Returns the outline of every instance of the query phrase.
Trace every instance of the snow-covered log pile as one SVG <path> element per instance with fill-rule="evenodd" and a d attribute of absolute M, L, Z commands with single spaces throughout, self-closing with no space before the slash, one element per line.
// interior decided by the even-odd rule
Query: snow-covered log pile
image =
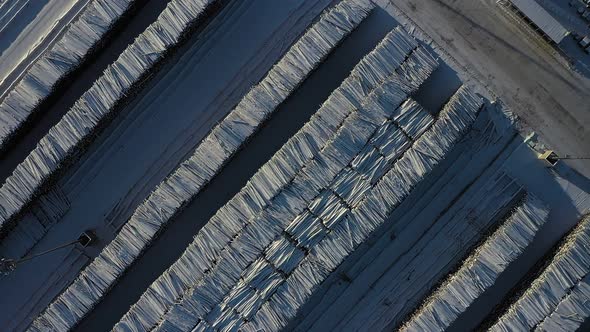
<path fill-rule="evenodd" d="M 133 87 L 163 56 L 166 50 L 177 43 L 191 23 L 198 19 L 215 0 L 175 0 L 170 2 L 155 22 L 150 25 L 132 44 L 128 46 L 115 62 L 109 66 L 89 90 L 85 92 L 82 96 L 58 123 L 39 142 L 35 148 L 15 170 L 0 189 L 0 231 L 11 223 L 26 205 L 31 202 L 49 178 L 66 163 L 67 158 L 79 152 L 84 142 L 97 133 L 98 129 L 120 109 L 116 105 Z"/>
<path fill-rule="evenodd" d="M 355 191 L 364 197 L 348 201 L 354 203 L 332 219 L 319 217 L 315 222 L 321 222 L 325 228 L 324 234 L 315 238 L 315 245 L 307 250 L 307 255 L 301 262 L 274 291 L 267 301 L 260 305 L 260 309 L 242 327 L 244 331 L 276 331 L 284 327 L 311 295 L 337 266 L 367 238 L 369 234 L 382 224 L 391 212 L 430 171 L 438 164 L 470 127 L 482 105 L 481 100 L 463 88 L 454 96 L 428 131 L 418 138 L 408 150 L 391 165 L 390 170 L 373 185 L 354 185 Z M 357 180 L 356 183 L 367 183 L 366 174 L 358 174 L 364 180 Z M 206 319 L 202 324 L 211 324 Z M 297 224 L 298 217 L 292 224 Z"/>
<path fill-rule="evenodd" d="M 532 195 L 528 193 L 523 202 L 494 233 L 465 260 L 457 271 L 449 276 L 433 293 L 399 331 L 444 331 L 482 294 L 494 284 L 499 276 L 527 247 L 531 243 L 540 227 L 547 221 L 549 212 L 544 203 Z"/>
<path fill-rule="evenodd" d="M 318 243 L 328 243 L 323 249 L 330 263 L 306 272 L 319 271 L 326 268 L 333 269 L 348 253 L 340 246 L 333 246 L 333 242 L 324 242 L 329 238 L 338 236 L 339 226 L 344 223 L 346 230 L 351 230 L 351 224 L 342 220 L 352 208 L 356 210 L 373 181 L 379 180 L 379 172 L 367 172 L 355 167 L 359 160 L 365 160 L 371 151 L 395 145 L 392 161 L 398 158 L 408 144 L 391 130 L 377 130 L 377 133 L 391 133 L 394 138 L 390 141 L 377 134 L 373 139 L 385 141 L 382 147 L 371 146 L 357 147 L 361 144 L 346 144 L 362 151 L 359 155 L 350 157 L 355 151 L 346 150 L 335 162 L 320 155 L 293 181 L 293 191 L 288 187 L 272 201 L 262 213 L 255 216 L 255 221 L 245 226 L 246 230 L 237 236 L 227 235 L 232 241 L 223 249 L 218 247 L 211 253 L 203 254 L 199 249 L 210 245 L 212 240 L 196 242 L 193 248 L 189 248 L 183 259 L 157 282 L 150 289 L 119 325 L 120 329 L 148 329 L 159 313 L 167 309 L 162 305 L 165 297 L 179 293 L 177 288 L 171 289 L 171 284 L 177 287 L 183 283 L 174 284 L 171 280 L 178 281 L 195 269 L 199 269 L 198 275 L 204 274 L 191 289 L 181 297 L 182 301 L 164 314 L 165 318 L 159 327 L 165 330 L 175 327 L 188 330 L 197 323 L 203 328 L 211 327 L 219 329 L 231 328 L 268 313 L 256 310 L 276 304 L 280 311 L 273 313 L 283 317 L 279 325 L 263 325 L 252 327 L 270 331 L 278 329 L 286 320 L 294 315 L 301 301 L 267 301 L 284 280 L 288 280 L 302 267 L 297 264 L 303 257 L 304 263 L 310 257 L 318 256 Z M 458 108 L 467 112 L 458 118 L 456 113 L 451 118 L 459 121 L 452 127 L 459 132 L 455 136 L 452 131 L 443 131 L 457 140 L 474 119 L 481 105 L 475 97 L 465 99 L 455 98 L 466 102 L 467 110 L 455 104 L 450 109 Z M 370 96 L 370 103 L 365 102 L 359 114 L 379 114 L 378 109 L 391 109 L 393 99 L 387 91 L 400 85 L 381 87 L 382 95 Z M 361 232 L 345 243 L 359 244 L 363 237 L 362 231 L 371 231 L 366 228 L 359 227 Z M 390 115 L 394 121 L 394 127 L 400 127 L 396 119 L 400 112 L 394 112 Z M 222 214 L 220 220 L 236 219 L 232 215 Z M 441 120 L 445 124 L 449 115 L 445 114 Z M 362 138 L 365 142 L 369 139 L 361 131 Z M 404 104 L 399 110 L 408 109 Z M 303 294 L 310 289 L 303 287 Z M 386 172 L 388 167 L 384 166 L 381 170 Z M 451 143 L 443 153 L 450 149 Z"/>
<path fill-rule="evenodd" d="M 590 274 L 587 274 L 584 278 L 577 283 L 558 305 L 555 309 L 542 323 L 537 326 L 536 331 L 561 332 L 578 331 L 584 323 L 590 319 Z"/>
<path fill-rule="evenodd" d="M 84 59 L 101 43 L 102 39 L 125 13 L 131 8 L 136 0 L 93 0 L 69 27 L 58 41 L 40 57 L 24 75 L 17 85 L 10 91 L 0 105 L 0 152 L 7 142 L 34 112 L 38 111 L 37 106 L 52 93 L 54 87 L 70 73 L 83 63 Z"/>
<path fill-rule="evenodd" d="M 155 190 L 138 208 L 116 237 L 80 275 L 49 307 L 33 324 L 30 329 L 39 331 L 54 330 L 62 331 L 72 328 L 86 315 L 158 234 L 162 227 L 214 177 L 231 157 L 277 108 L 332 51 L 335 47 L 367 17 L 374 6 L 369 2 L 350 0 L 345 0 L 326 12 L 289 50 L 285 55 L 269 72 L 262 81 L 251 90 L 228 116 L 218 124 L 208 136 L 197 147 L 194 154 L 169 177 L 158 186 Z M 314 135 L 321 135 L 322 127 L 308 127 Z M 400 59 L 387 57 L 382 60 L 401 63 L 406 55 L 402 55 Z M 324 123 L 326 131 L 332 128 L 329 122 L 334 120 L 326 119 Z M 301 148 L 306 148 L 305 144 L 306 137 L 300 136 L 301 141 Z M 221 234 L 219 229 L 214 228 L 213 234 Z M 412 50 L 415 45 L 402 45 Z"/>
<path fill-rule="evenodd" d="M 524 192 L 520 184 L 516 183 L 513 178 L 500 171 L 475 192 L 471 193 L 468 199 L 440 217 L 432 220 L 431 227 L 419 232 L 420 236 L 407 250 L 391 257 L 391 265 L 387 272 L 389 282 L 380 288 L 378 294 L 360 303 L 349 312 L 346 318 L 352 329 L 365 326 L 371 330 L 400 324 L 413 307 L 419 305 L 420 299 L 424 298 L 437 282 L 449 272 L 448 268 L 457 264 L 470 253 L 466 250 L 475 245 L 484 233 L 497 222 L 504 212 L 514 206 Z M 406 240 L 403 234 L 399 234 L 398 241 Z M 392 303 L 384 307 L 383 303 Z M 408 233 L 407 238 L 413 238 Z"/>
<path fill-rule="evenodd" d="M 366 162 L 372 161 L 383 166 L 392 161 L 410 145 L 410 139 L 393 123 L 394 119 L 403 120 L 405 129 L 417 133 L 414 123 L 430 124 L 429 115 L 408 98 L 438 65 L 436 59 L 417 45 L 402 29 L 396 29 L 357 65 L 349 77 L 333 93 L 306 125 L 283 146 L 252 178 L 244 188 L 223 207 L 216 214 L 202 229 L 180 259 L 156 280 L 115 328 L 119 330 L 149 330 L 155 328 L 189 330 L 208 316 L 215 327 L 223 329 L 222 317 L 234 312 L 226 309 L 239 305 L 229 292 L 255 306 L 243 310 L 250 315 L 256 314 L 256 303 L 261 304 L 273 292 L 267 288 L 279 284 L 308 252 L 305 246 L 311 246 L 325 234 L 325 228 L 317 223 L 317 218 L 301 215 L 296 223 L 288 225 L 309 206 L 322 204 L 321 195 L 335 198 L 332 190 L 342 192 L 351 203 L 363 192 L 354 189 L 349 180 L 356 181 L 355 174 L 373 172 L 377 178 L 378 171 Z M 338 198 L 332 207 L 330 215 L 338 215 L 339 208 L 347 208 Z M 232 292 L 232 286 L 240 287 L 240 281 L 249 284 L 243 289 L 248 294 Z M 281 238 L 284 231 L 293 235 L 290 239 Z M 377 147 L 388 154 L 384 157 Z M 367 144 L 372 136 L 375 143 Z M 257 290 L 248 291 L 252 286 Z"/>
<path fill-rule="evenodd" d="M 520 331 L 537 329 L 551 331 L 575 331 L 590 315 L 590 308 L 588 304 L 588 282 L 590 271 L 590 218 L 586 217 L 568 237 L 555 255 L 541 273 L 515 302 L 507 310 L 489 330 L 494 331 Z"/>

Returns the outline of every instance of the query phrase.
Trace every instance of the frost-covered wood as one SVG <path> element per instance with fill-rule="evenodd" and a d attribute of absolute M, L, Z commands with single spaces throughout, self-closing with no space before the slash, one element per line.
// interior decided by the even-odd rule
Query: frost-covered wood
<path fill-rule="evenodd" d="M 124 13 L 133 5 L 134 0 L 93 0 L 69 27 L 60 39 L 35 62 L 18 83 L 7 95 L 0 105 L 0 151 L 8 140 L 32 114 L 41 101 L 49 96 L 58 82 L 82 63 L 87 55 L 94 50 L 104 36 Z"/>
<path fill-rule="evenodd" d="M 547 324 L 551 324 L 554 320 L 569 324 L 575 324 L 575 318 L 565 316 L 560 318 L 560 310 L 567 310 L 579 305 L 584 306 L 588 298 L 579 300 L 575 298 L 567 298 L 575 291 L 583 292 L 584 286 L 581 282 L 590 273 L 590 218 L 585 218 L 568 237 L 551 261 L 544 269 L 540 276 L 534 280 L 528 289 L 507 310 L 489 330 L 494 331 L 510 331 L 531 330 L 540 324 L 547 320 Z M 588 315 L 588 308 L 579 312 L 580 315 Z"/>
<path fill-rule="evenodd" d="M 210 326 L 220 329 L 241 322 L 244 316 L 252 316 L 272 290 L 267 288 L 248 291 L 244 281 L 255 261 L 272 267 L 273 275 L 283 277 L 291 271 L 311 244 L 322 234 L 322 229 L 311 221 L 301 226 L 291 223 L 310 203 L 363 148 L 368 140 L 395 110 L 375 105 L 380 99 L 375 95 L 387 95 L 391 106 L 396 98 L 398 106 L 421 84 L 404 82 L 405 77 L 423 77 L 418 72 L 433 72 L 438 62 L 428 53 L 412 51 L 416 46 L 402 29 L 396 29 L 374 51 L 360 62 L 349 77 L 328 99 L 306 125 L 279 150 L 272 159 L 257 172 L 243 189 L 222 208 L 216 214 L 203 228 L 182 256 L 157 280 L 115 327 L 116 330 L 145 330 L 175 326 L 188 330 L 199 323 L 199 328 Z M 397 57 L 397 66 L 388 65 L 379 72 L 379 63 L 368 58 L 380 52 L 387 52 Z M 186 288 L 171 288 L 168 280 L 175 280 Z M 392 43 L 398 40 L 403 42 L 394 53 Z M 235 304 L 238 314 L 226 308 Z M 281 238 L 282 231 L 292 235 L 288 238 Z M 415 63 L 423 63 L 426 68 L 417 67 Z M 391 135 L 403 144 L 398 135 Z M 372 110 L 385 109 L 381 113 Z M 381 84 L 376 89 L 373 84 Z M 268 287 L 275 287 L 273 282 Z"/>
<path fill-rule="evenodd" d="M 432 126 L 430 130 L 425 133 L 392 165 L 390 170 L 376 184 L 344 218 L 339 217 L 340 221 L 332 224 L 329 232 L 316 246 L 310 249 L 309 253 L 277 289 L 270 299 L 263 304 L 255 315 L 242 327 L 244 331 L 277 331 L 284 327 L 297 313 L 300 308 L 316 289 L 339 264 L 378 227 L 411 190 L 444 156 L 453 146 L 456 141 L 465 133 L 473 122 L 483 103 L 465 88 L 461 88 L 441 113 L 440 117 Z M 425 143 L 431 146 L 436 153 L 431 153 L 432 160 L 427 163 L 414 157 L 416 153 Z M 388 205 L 383 196 L 398 198 L 393 205 Z M 401 181 L 394 184 L 390 182 L 394 177 Z M 386 187 L 377 188 L 383 183 L 387 183 Z M 442 134 L 448 136 L 447 140 L 441 138 Z"/>
<path fill-rule="evenodd" d="M 210 269 L 211 263 L 199 262 L 199 266 L 205 265 L 207 272 L 188 297 L 184 295 L 181 302 L 165 314 L 165 319 L 160 326 L 170 326 L 170 321 L 181 315 L 186 319 L 192 319 L 193 324 L 198 324 L 197 330 L 203 327 L 211 327 L 222 330 L 235 328 L 259 309 L 266 298 L 261 294 L 269 294 L 278 286 L 272 282 L 272 289 L 256 292 L 244 293 L 247 288 L 243 283 L 246 275 L 235 275 L 241 269 L 247 274 L 249 264 L 256 260 L 255 252 L 259 250 L 259 246 L 263 246 L 272 251 L 273 245 L 269 248 L 268 232 L 269 228 L 279 237 L 274 241 L 288 241 L 305 253 L 305 246 L 310 246 L 325 234 L 325 229 L 319 223 L 317 216 L 310 216 L 304 206 L 317 189 L 305 190 L 305 188 L 330 187 L 331 179 L 335 178 L 333 168 L 328 165 L 312 168 L 318 171 L 311 173 L 303 172 L 303 181 L 322 169 L 328 168 L 327 173 L 318 173 L 323 175 L 312 180 L 318 185 L 298 186 L 298 176 L 294 181 L 294 187 L 300 189 L 291 191 L 287 189 L 283 192 L 301 194 L 296 204 L 283 207 L 284 201 L 277 202 L 276 206 L 271 206 L 269 210 L 283 208 L 278 215 L 263 215 L 254 222 L 251 227 L 246 226 L 246 230 L 220 254 L 221 258 L 215 261 L 214 268 Z M 145 318 L 147 307 L 157 307 L 163 300 L 154 296 L 149 300 L 150 294 L 157 293 L 157 289 L 164 285 L 154 283 L 154 292 L 146 292 L 144 296 L 145 300 L 135 304 L 143 309 L 131 310 L 128 316 L 124 318 L 124 324 L 135 324 Z M 363 147 L 354 140 L 343 147 L 343 154 L 339 160 L 345 159 L 350 163 L 355 155 L 350 156 L 350 149 L 359 151 Z M 396 85 L 377 89 L 384 91 L 394 90 Z M 259 236 L 254 230 L 262 231 L 266 225 L 264 236 Z M 239 298 L 239 307 L 233 307 L 234 298 Z M 131 329 L 146 328 L 146 325 L 133 325 Z M 244 250 L 243 243 L 248 243 L 252 250 Z M 119 329 L 129 328 L 129 325 L 119 325 Z M 307 203 L 309 208 L 319 204 Z M 275 273 L 284 272 L 275 267 Z M 241 242 L 238 246 L 232 247 L 235 242 Z M 264 257 L 268 257 L 268 251 L 265 251 Z M 216 302 L 220 303 L 216 306 L 210 306 Z M 246 307 L 241 307 L 241 303 L 246 303 Z M 337 167 L 342 170 L 345 164 Z M 294 213 L 294 209 L 299 212 L 298 216 Z M 233 279 L 234 287 L 229 283 Z M 235 256 L 242 256 L 238 260 Z M 286 231 L 281 232 L 284 226 Z M 248 237 L 252 240 L 245 241 Z M 239 252 L 236 248 L 243 249 Z M 388 116 L 392 114 L 390 109 Z M 358 135 L 364 135 L 361 131 Z M 322 154 L 315 158 L 321 158 Z M 323 195 L 317 195 L 322 199 Z M 363 140 L 368 141 L 368 137 Z"/>
<path fill-rule="evenodd" d="M 363 147 L 356 148 L 356 158 L 346 158 L 349 165 L 344 168 L 340 167 L 340 172 L 337 176 L 331 175 L 329 184 L 310 201 L 305 209 L 299 209 L 299 215 L 288 218 L 292 222 L 282 223 L 287 226 L 283 232 L 276 232 L 274 242 L 267 246 L 258 259 L 264 259 L 275 254 L 278 245 L 289 244 L 281 253 L 291 262 L 288 271 L 274 264 L 269 259 L 269 265 L 281 276 L 280 283 L 272 283 L 272 288 L 257 292 L 242 293 L 242 289 L 253 289 L 244 281 L 249 273 L 247 268 L 231 290 L 227 292 L 223 300 L 207 314 L 202 315 L 200 325 L 211 326 L 220 330 L 234 329 L 245 321 L 250 320 L 254 315 L 291 273 L 296 266 L 300 264 L 309 251 L 329 233 L 330 227 L 337 223 L 349 210 L 348 206 L 335 192 L 335 188 L 346 188 L 355 187 L 355 185 L 347 185 L 340 179 L 345 178 L 355 182 L 359 181 L 366 184 L 365 189 L 372 184 L 363 177 L 364 173 L 351 169 L 350 164 L 357 159 L 368 160 L 367 156 L 381 147 L 377 142 L 392 144 L 394 142 L 365 138 Z M 391 150 L 400 153 L 409 147 L 409 138 L 397 139 L 403 133 L 400 129 L 391 125 L 391 120 L 385 120 L 379 129 L 386 128 L 401 134 L 390 135 L 391 139 L 398 143 L 397 149 Z M 211 313 L 221 312 L 225 313 L 236 312 L 238 319 L 229 321 L 215 321 L 210 317 Z M 236 292 L 241 295 L 241 306 L 235 305 Z M 384 130 L 373 130 L 373 138 L 378 137 Z M 362 196 L 364 192 L 356 192 L 353 197 Z M 335 207 L 331 209 L 323 210 L 328 204 Z M 392 113 L 388 112 L 388 117 L 392 118 Z M 349 193 L 356 190 L 345 190 Z"/>
<path fill-rule="evenodd" d="M 464 205 L 465 199 L 473 196 L 472 190 L 451 206 L 447 205 L 453 201 L 449 191 L 460 194 L 464 185 L 469 184 L 497 155 L 513 137 L 513 129 L 505 126 L 511 122 L 495 122 L 498 115 L 492 116 L 495 112 L 494 105 L 489 106 L 477 118 L 471 130 L 464 136 L 432 174 L 426 177 L 413 191 L 392 213 L 384 224 L 367 239 L 325 280 L 320 288 L 314 292 L 287 327 L 288 330 L 301 331 L 336 331 L 352 329 L 357 320 L 354 313 L 372 309 L 371 301 L 389 305 L 399 299 L 396 294 L 380 296 L 396 286 L 391 282 L 398 273 L 396 269 L 390 269 L 391 264 L 405 255 L 423 235 L 424 231 L 439 224 L 436 216 L 445 211 L 450 216 Z M 385 325 L 379 324 L 370 327 L 370 321 L 366 321 L 361 330 L 383 330 Z M 420 303 L 421 297 L 410 298 L 413 305 L 407 304 L 409 310 Z M 411 279 L 428 278 L 432 273 L 412 274 Z M 474 189 L 481 188 L 481 179 L 475 185 Z M 432 285 L 424 291 L 422 296 L 426 296 Z M 386 330 L 394 330 L 394 325 L 388 325 Z M 375 211 L 382 205 L 376 202 Z M 439 277 L 450 271 L 443 270 Z M 470 252 L 463 252 L 459 259 Z M 430 257 L 437 257 L 437 253 Z"/>
<path fill-rule="evenodd" d="M 129 90 L 164 54 L 167 49 L 177 43 L 191 23 L 197 20 L 215 0 L 177 0 L 170 2 L 155 22 L 151 25 L 128 46 L 114 63 L 109 66 L 88 91 L 87 90 L 74 105 L 54 127 L 50 129 L 48 134 L 40 140 L 37 146 L 15 170 L 0 189 L 0 230 L 4 228 L 39 192 L 47 179 L 60 168 L 68 157 L 77 152 L 84 141 L 94 134 L 98 124 L 112 118 L 119 109 L 114 107 L 119 100 L 125 97 Z"/>
<path fill-rule="evenodd" d="M 544 203 L 529 193 L 524 201 L 493 234 L 464 261 L 458 271 L 449 276 L 433 293 L 399 331 L 444 331 L 482 294 L 494 284 L 499 276 L 531 243 L 540 227 L 547 221 L 549 212 Z"/>
<path fill-rule="evenodd" d="M 337 267 L 350 252 L 350 245 L 354 248 L 363 242 L 369 234 L 379 228 L 395 208 L 405 200 L 415 186 L 429 175 L 432 170 L 444 159 L 446 155 L 471 127 L 483 103 L 482 100 L 465 87 L 461 87 L 441 112 L 438 119 L 431 127 L 377 184 L 360 207 L 352 212 L 350 218 L 346 218 L 335 233 L 340 235 L 320 244 L 316 256 L 331 271 Z M 466 227 L 464 221 L 467 217 L 466 213 L 461 217 L 436 221 L 436 229 L 423 236 L 429 240 L 423 240 L 411 247 L 411 252 L 394 259 L 396 263 L 389 288 L 385 289 L 357 310 L 353 319 L 350 315 L 347 327 L 353 329 L 385 327 L 392 321 L 399 322 L 407 312 L 409 303 L 421 297 L 420 292 L 425 292 L 433 286 L 426 283 L 433 281 L 431 276 L 436 273 L 442 276 L 445 262 L 451 261 L 462 254 L 461 249 L 453 246 L 456 236 L 468 243 L 475 241 L 480 231 L 488 226 L 494 220 L 493 216 L 500 209 L 513 200 L 520 187 L 509 185 L 514 181 L 506 180 L 506 185 L 491 186 L 489 192 L 482 192 L 473 199 L 475 203 L 464 210 L 468 211 L 473 210 L 473 215 L 479 216 L 472 227 Z M 378 305 L 384 301 L 391 302 L 391 306 Z M 341 248 L 339 251 L 330 249 L 334 246 Z M 428 280 L 422 280 L 420 276 L 428 276 Z M 368 326 L 368 321 L 375 325 Z M 416 282 L 415 286 L 407 285 Z"/>
<path fill-rule="evenodd" d="M 590 318 L 590 274 L 587 274 L 571 291 L 559 304 L 550 316 L 547 317 L 542 323 L 537 326 L 536 331 L 541 331 L 554 332 L 561 331 L 566 332 L 579 330 L 582 324 Z"/>
<path fill-rule="evenodd" d="M 107 291 L 151 242 L 160 230 L 178 210 L 200 191 L 217 173 L 227 161 L 272 113 L 348 34 L 352 32 L 369 13 L 374 6 L 368 2 L 345 0 L 324 14 L 289 50 L 285 55 L 269 72 L 262 81 L 251 90 L 225 119 L 221 121 L 199 145 L 192 156 L 185 162 L 150 195 L 138 208 L 116 237 L 101 253 L 31 326 L 31 330 L 66 330 L 71 328 L 91 310 Z M 242 225 L 240 221 L 248 216 L 252 208 L 263 201 L 263 196 L 244 196 L 238 205 L 232 205 L 227 212 L 233 218 L 218 222 L 212 222 L 200 233 L 206 240 L 197 254 L 210 258 L 231 232 L 238 232 Z M 308 127 L 309 131 L 291 143 L 296 154 L 284 156 L 296 159 L 304 156 L 310 151 L 311 135 L 322 137 L 331 130 L 330 120 L 325 120 L 325 126 Z M 185 283 L 198 275 L 199 268 L 190 263 L 199 260 L 192 256 L 186 263 L 194 269 L 182 277 Z M 174 1 L 168 5 L 174 8 L 172 12 L 183 16 L 191 11 L 185 11 Z M 166 282 L 174 289 L 179 285 L 179 280 L 168 278 Z M 141 72 L 141 62 L 139 67 L 121 67 L 133 73 Z M 172 293 L 162 298 L 175 299 Z M 147 35 L 144 40 L 152 42 L 152 37 Z M 161 20 L 170 21 L 166 15 Z M 161 47 L 170 46 L 164 42 Z M 158 31 L 152 29 L 150 33 Z"/>

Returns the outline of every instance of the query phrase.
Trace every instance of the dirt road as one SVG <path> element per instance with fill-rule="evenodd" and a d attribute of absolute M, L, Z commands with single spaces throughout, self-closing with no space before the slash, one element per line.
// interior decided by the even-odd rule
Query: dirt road
<path fill-rule="evenodd" d="M 505 103 L 552 148 L 562 155 L 590 156 L 590 79 L 570 70 L 559 57 L 555 55 L 550 46 L 543 42 L 533 34 L 524 30 L 521 23 L 505 16 L 494 0 L 378 0 L 377 2 L 393 14 L 405 16 L 432 38 L 434 42 L 444 49 L 461 67 L 466 80 L 472 79 L 480 82 Z M 586 161 L 571 161 L 572 166 L 585 175 L 590 176 L 590 163 Z"/>

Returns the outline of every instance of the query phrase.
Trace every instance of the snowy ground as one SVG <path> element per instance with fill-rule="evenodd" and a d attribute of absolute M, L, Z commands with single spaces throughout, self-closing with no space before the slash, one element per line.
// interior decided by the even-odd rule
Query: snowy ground
<path fill-rule="evenodd" d="M 45 50 L 55 42 L 63 31 L 77 16 L 91 0 L 5 0 L 0 5 L 0 100 L 2 100 L 5 94 L 28 67 Z"/>

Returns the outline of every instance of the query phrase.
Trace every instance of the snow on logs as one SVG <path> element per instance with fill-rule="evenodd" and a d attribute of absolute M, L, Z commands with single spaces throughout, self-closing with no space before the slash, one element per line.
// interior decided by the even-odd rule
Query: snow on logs
<path fill-rule="evenodd" d="M 336 225 L 339 219 L 349 212 L 350 205 L 358 204 L 372 184 L 368 177 L 374 177 L 375 182 L 387 169 L 411 144 L 412 138 L 407 136 L 396 119 L 404 119 L 404 126 L 409 129 L 417 122 L 428 126 L 433 122 L 426 120 L 430 115 L 409 98 L 439 64 L 429 53 L 409 43 L 399 58 L 404 62 L 396 69 L 388 65 L 380 80 L 371 78 L 375 70 L 358 70 L 374 63 L 362 61 L 305 126 L 250 180 L 248 184 L 211 219 L 177 262 L 155 281 L 115 328 L 115 330 L 164 330 L 178 328 L 186 330 L 196 326 L 196 330 L 210 327 L 221 330 L 238 327 L 248 319 L 254 319 L 271 296 L 300 265 L 311 249 L 330 232 L 329 225 Z M 381 52 L 391 52 L 391 41 L 405 35 L 398 28 L 382 42 L 370 55 L 377 55 Z M 334 129 L 325 128 L 314 135 L 307 134 L 311 128 L 326 126 L 326 119 L 339 119 Z M 369 159 L 382 167 L 368 167 Z M 380 151 L 389 151 L 391 155 L 383 156 Z"/>
<path fill-rule="evenodd" d="M 409 193 L 414 186 L 419 182 L 443 159 L 445 155 L 470 127 L 483 104 L 479 99 L 463 87 L 453 98 L 430 129 L 417 139 L 407 151 L 398 156 L 387 172 L 377 182 L 364 192 L 363 197 L 345 211 L 343 216 L 339 214 L 336 220 L 320 220 L 326 228 L 325 233 L 313 248 L 309 248 L 306 256 L 281 285 L 277 287 L 272 296 L 260 306 L 259 310 L 241 328 L 245 331 L 256 331 L 262 329 L 269 331 L 279 330 L 288 323 L 316 289 L 339 264 L 378 227 L 384 222 L 386 217 Z M 417 158 L 420 151 L 430 151 L 428 158 Z M 367 176 L 359 174 L 360 178 Z M 428 146 L 428 150 L 421 149 Z"/>
<path fill-rule="evenodd" d="M 503 172 L 498 172 L 484 183 L 480 184 L 467 194 L 468 199 L 461 199 L 455 203 L 453 207 L 437 217 L 419 221 L 417 227 L 408 232 L 398 227 L 399 218 L 388 217 L 387 226 L 378 228 L 376 240 L 390 236 L 388 229 L 396 228 L 396 237 L 391 244 L 400 249 L 390 253 L 386 270 L 382 270 L 375 275 L 386 282 L 375 282 L 369 291 L 355 300 L 352 306 L 333 303 L 335 309 L 328 313 L 321 314 L 313 328 L 328 328 L 338 330 L 345 327 L 354 330 L 363 329 L 374 330 L 387 328 L 392 330 L 429 291 L 439 279 L 448 273 L 448 269 L 468 254 L 466 249 L 474 245 L 505 211 L 513 207 L 522 197 L 523 191 L 521 186 Z M 342 297 L 344 292 L 349 293 L 342 288 L 337 291 L 333 289 L 327 290 L 329 298 Z M 354 287 L 354 278 L 359 276 L 346 274 L 350 279 L 349 287 Z M 406 212 L 408 199 L 404 199 L 402 211 Z M 434 180 L 432 175 L 424 179 L 425 184 Z M 481 139 L 479 137 L 466 144 L 470 145 Z M 414 198 L 423 191 L 411 193 Z M 457 152 L 464 151 L 464 146 L 460 146 Z M 324 294 L 327 289 L 322 289 L 319 294 Z M 305 308 L 309 310 L 317 310 L 318 308 L 309 308 Z M 483 118 L 488 118 L 489 114 L 484 114 Z M 330 287 L 331 283 L 327 283 L 325 287 Z M 453 157 L 452 162 L 457 163 Z"/>
<path fill-rule="evenodd" d="M 87 6 L 78 19 L 73 22 L 60 39 L 36 61 L 0 104 L 0 150 L 33 113 L 39 104 L 51 94 L 57 84 L 71 72 L 81 65 L 85 58 L 99 46 L 102 39 L 117 22 L 134 4 L 135 0 L 94 0 Z"/>
<path fill-rule="evenodd" d="M 154 23 L 153 23 L 127 47 L 115 62 L 109 66 L 88 91 L 84 93 L 81 97 L 57 124 L 39 142 L 35 148 L 15 170 L 0 189 L 0 232 L 10 224 L 26 205 L 34 199 L 48 179 L 66 163 L 68 157 L 80 152 L 84 142 L 90 139 L 107 120 L 115 116 L 118 110 L 117 104 L 164 55 L 167 49 L 173 46 L 180 40 L 184 33 L 216 0 L 174 0 L 169 3 Z"/>
<path fill-rule="evenodd" d="M 567 238 L 542 272 L 498 320 L 489 330 L 494 331 L 538 330 L 545 331 L 575 331 L 590 315 L 590 309 L 588 305 L 588 282 L 590 271 L 590 217 L 586 217 Z"/>
<path fill-rule="evenodd" d="M 565 296 L 552 313 L 540 324 L 536 327 L 536 331 L 560 332 L 577 331 L 581 331 L 581 327 L 590 317 L 590 274 L 588 274 L 574 286 L 569 294 Z"/>
<path fill-rule="evenodd" d="M 266 258 L 258 263 L 264 265 L 267 260 L 283 273 L 287 273 L 298 264 L 296 257 L 302 256 L 301 245 L 314 240 L 300 228 L 300 244 L 282 241 L 276 243 L 268 252 L 263 252 L 288 224 L 346 165 L 352 161 L 375 131 L 386 119 L 420 84 L 404 82 L 404 77 L 420 77 L 424 81 L 437 66 L 437 60 L 422 50 L 415 50 L 418 44 L 401 29 L 396 29 L 356 66 L 349 77 L 334 92 L 298 133 L 293 136 L 250 180 L 245 187 L 212 217 L 178 261 L 171 266 L 148 290 L 116 326 L 117 330 L 147 330 L 157 327 L 165 330 L 172 325 L 186 329 L 197 324 L 199 319 L 213 310 L 224 298 L 238 280 L 242 272 L 264 253 Z M 385 141 L 388 136 L 403 148 L 408 146 L 408 140 L 399 129 L 396 133 L 380 135 L 385 151 L 397 150 Z M 274 276 L 279 272 L 265 265 L 264 269 Z M 382 106 L 364 107 L 382 102 Z"/>
<path fill-rule="evenodd" d="M 151 242 L 170 219 L 176 213 L 210 181 L 231 157 L 277 108 L 331 52 L 334 48 L 366 18 L 373 7 L 369 2 L 345 0 L 326 12 L 289 50 L 285 55 L 269 72 L 262 81 L 251 90 L 228 116 L 220 122 L 199 145 L 192 156 L 177 168 L 173 174 L 160 184 L 138 208 L 116 237 L 78 277 L 35 321 L 29 329 L 33 331 L 63 331 L 71 329 L 88 313 Z M 217 224 L 207 229 L 209 236 L 223 239 L 225 228 L 233 229 L 231 225 L 221 226 Z M 217 239 L 202 249 L 205 254 L 215 248 L 221 239 Z M 384 57 L 383 61 L 396 60 Z M 306 145 L 301 145 L 300 149 L 307 149 Z M 309 127 L 311 131 L 321 129 Z M 192 277 L 190 273 L 183 278 Z M 321 134 L 314 131 L 313 135 Z"/>
<path fill-rule="evenodd" d="M 445 331 L 474 301 L 494 284 L 501 273 L 514 261 L 519 257 L 533 240 L 537 232 L 548 218 L 549 211 L 542 201 L 528 193 L 524 200 L 498 229 L 464 261 L 458 271 L 452 274 L 428 297 L 424 303 L 416 312 L 402 327 L 399 331 Z"/>

